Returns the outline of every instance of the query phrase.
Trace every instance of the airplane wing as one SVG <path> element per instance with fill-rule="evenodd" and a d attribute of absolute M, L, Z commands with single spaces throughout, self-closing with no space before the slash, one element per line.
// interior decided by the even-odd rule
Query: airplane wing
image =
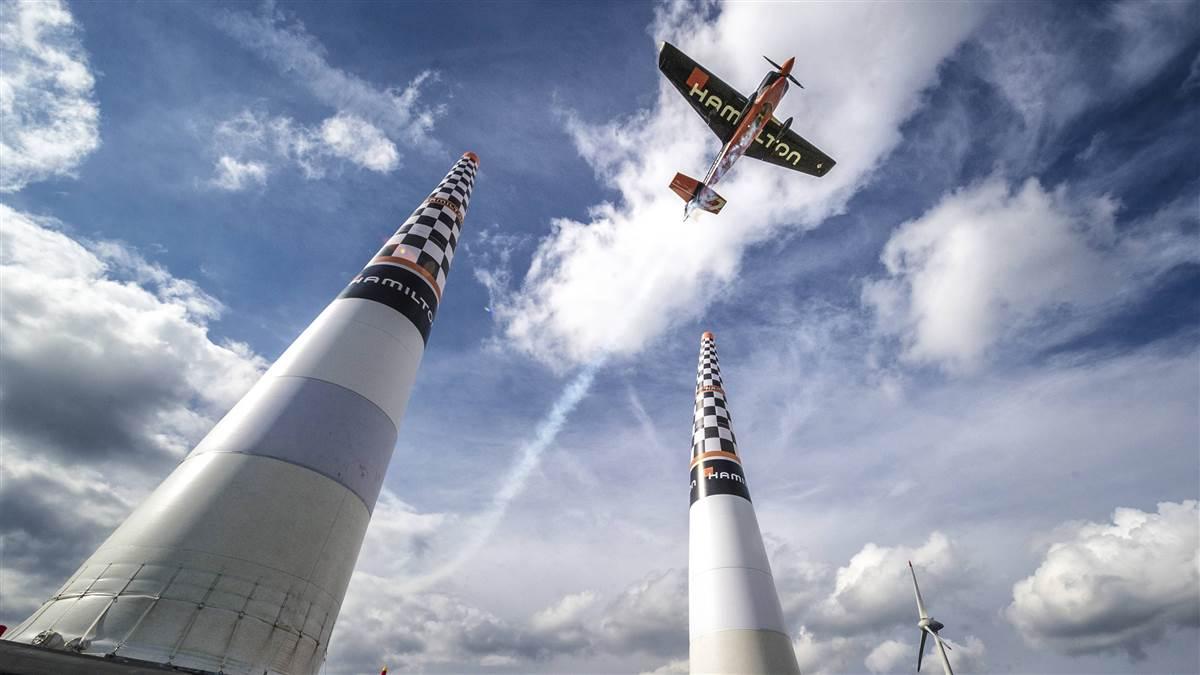
<path fill-rule="evenodd" d="M 837 162 L 790 129 L 780 135 L 783 124 L 773 117 L 766 125 L 756 142 L 750 145 L 745 154 L 750 157 L 819 177 L 824 176 Z"/>
<path fill-rule="evenodd" d="M 733 135 L 742 111 L 746 106 L 747 98 L 705 69 L 670 43 L 663 42 L 660 49 L 659 68 L 671 83 L 685 98 L 723 143 L 727 142 Z"/>

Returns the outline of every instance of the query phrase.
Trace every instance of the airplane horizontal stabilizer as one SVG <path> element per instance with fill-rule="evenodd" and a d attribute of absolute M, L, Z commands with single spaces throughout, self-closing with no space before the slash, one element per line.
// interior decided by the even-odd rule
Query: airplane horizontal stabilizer
<path fill-rule="evenodd" d="M 701 185 L 699 181 L 681 173 L 677 173 L 671 183 L 670 188 L 686 202 L 692 200 Z"/>
<path fill-rule="evenodd" d="M 670 185 L 671 189 L 685 201 L 690 203 L 695 201 L 695 207 L 713 214 L 718 214 L 725 204 L 726 200 L 709 187 L 697 180 L 681 173 L 677 173 Z"/>

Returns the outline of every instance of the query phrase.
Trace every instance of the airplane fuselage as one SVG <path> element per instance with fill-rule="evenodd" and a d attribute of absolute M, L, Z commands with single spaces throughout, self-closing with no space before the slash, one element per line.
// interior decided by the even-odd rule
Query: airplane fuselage
<path fill-rule="evenodd" d="M 687 206 L 685 213 L 689 213 L 693 209 L 701 206 L 709 200 L 720 199 L 712 188 L 729 170 L 759 136 L 788 89 L 788 78 L 772 71 L 766 76 L 748 107 L 741 113 L 736 130 L 718 153 L 703 181 L 704 186 Z"/>

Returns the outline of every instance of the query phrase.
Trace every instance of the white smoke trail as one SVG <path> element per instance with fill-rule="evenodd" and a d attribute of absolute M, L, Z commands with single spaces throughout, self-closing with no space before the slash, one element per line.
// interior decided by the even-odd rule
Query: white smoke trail
<path fill-rule="evenodd" d="M 471 519 L 473 531 L 451 559 L 429 572 L 400 582 L 401 589 L 408 592 L 421 591 L 452 575 L 487 543 L 506 514 L 510 505 L 524 490 L 528 477 L 537 466 L 545 450 L 555 440 L 573 411 L 590 390 L 595 376 L 610 355 L 606 352 L 587 364 L 564 389 L 547 414 L 537 426 L 533 437 L 520 448 L 517 460 L 505 477 L 487 510 Z M 645 282 L 633 299 L 635 305 L 642 302 L 661 280 L 662 270 L 649 264 L 637 273 Z M 635 325 L 618 323 L 606 327 L 616 342 L 620 344 L 623 332 L 637 329 Z M 489 288 L 489 305 L 495 307 L 495 300 Z"/>
<path fill-rule="evenodd" d="M 473 532 L 452 558 L 426 574 L 405 580 L 400 585 L 405 591 L 414 592 L 423 590 L 453 574 L 486 544 L 506 514 L 511 502 L 523 492 L 529 476 L 539 463 L 543 453 L 557 437 L 571 413 L 588 393 L 596 374 L 604 364 L 605 356 L 586 365 L 564 389 L 547 414 L 536 427 L 533 437 L 521 446 L 517 457 L 485 511 L 473 519 Z"/>

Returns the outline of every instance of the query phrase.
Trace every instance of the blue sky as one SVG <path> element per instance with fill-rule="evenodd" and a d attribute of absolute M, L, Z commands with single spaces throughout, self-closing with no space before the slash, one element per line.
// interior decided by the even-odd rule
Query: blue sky
<path fill-rule="evenodd" d="M 699 332 L 715 331 L 748 477 L 804 672 L 906 672 L 916 650 L 904 560 L 916 561 L 961 672 L 1190 672 L 1200 669 L 1194 647 L 1200 627 L 1199 211 L 1200 4 L 1172 1 L 1069 4 L 751 4 L 543 3 L 5 4 L 0 301 L 0 429 L 4 551 L 0 623 L 16 624 L 44 599 L 200 438 L 351 277 L 465 149 L 482 158 L 462 243 L 325 669 L 327 673 L 392 672 L 686 672 L 686 459 Z M 840 162 L 823 180 L 744 160 L 727 180 L 723 214 L 682 223 L 670 176 L 703 172 L 718 143 L 655 69 L 657 41 L 667 38 L 743 91 L 760 81 L 766 63 L 793 55 L 803 84 L 782 103 L 796 130 Z M 544 425 L 563 400 L 575 406 L 560 424 Z"/>

